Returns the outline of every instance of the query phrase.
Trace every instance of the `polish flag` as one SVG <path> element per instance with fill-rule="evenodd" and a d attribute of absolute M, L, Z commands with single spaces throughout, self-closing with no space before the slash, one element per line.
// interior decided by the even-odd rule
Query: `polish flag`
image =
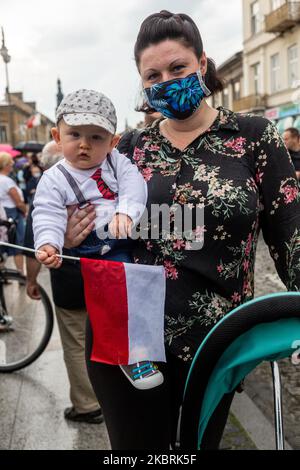
<path fill-rule="evenodd" d="M 41 115 L 42 114 L 38 113 L 29 118 L 26 123 L 28 129 L 29 128 L 38 127 L 40 124 L 41 126 Z"/>
<path fill-rule="evenodd" d="M 126 365 L 145 360 L 165 362 L 164 333 L 165 279 L 165 271 L 163 266 L 153 266 L 125 263 L 115 261 L 97 260 L 81 258 L 81 269 L 84 281 L 85 300 L 93 332 L 93 343 L 91 360 L 114 365 Z"/>

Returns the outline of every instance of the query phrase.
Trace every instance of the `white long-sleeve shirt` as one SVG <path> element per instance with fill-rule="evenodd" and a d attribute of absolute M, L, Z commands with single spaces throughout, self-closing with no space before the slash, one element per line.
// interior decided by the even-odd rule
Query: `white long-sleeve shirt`
<path fill-rule="evenodd" d="M 64 244 L 64 239 L 67 223 L 67 206 L 79 204 L 76 196 L 71 186 L 62 172 L 57 168 L 60 163 L 74 178 L 85 199 L 95 206 L 96 214 L 95 226 L 96 230 L 110 222 L 116 213 L 126 214 L 133 220 L 134 226 L 138 223 L 144 211 L 147 199 L 147 186 L 136 166 L 131 163 L 129 159 L 114 149 L 111 153 L 111 161 L 114 172 L 106 158 L 99 167 L 86 170 L 75 169 L 64 159 L 45 171 L 37 187 L 34 199 L 33 224 L 35 250 L 45 244 L 49 244 L 55 247 L 61 252 Z M 96 182 L 92 177 L 100 167 L 102 180 L 115 195 L 115 199 L 106 199 L 98 187 Z"/>

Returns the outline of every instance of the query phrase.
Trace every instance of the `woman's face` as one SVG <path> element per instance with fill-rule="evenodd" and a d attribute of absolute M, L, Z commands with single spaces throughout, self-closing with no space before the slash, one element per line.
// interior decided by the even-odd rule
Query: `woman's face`
<path fill-rule="evenodd" d="M 207 60 L 204 51 L 200 60 L 200 62 L 196 56 L 195 51 L 191 48 L 185 46 L 180 41 L 172 40 L 165 40 L 155 45 L 152 45 L 143 50 L 140 56 L 139 69 L 144 88 L 148 88 L 155 84 L 178 78 L 183 78 L 192 73 L 198 72 L 199 68 L 203 77 L 205 75 L 207 68 Z"/>
<path fill-rule="evenodd" d="M 14 163 L 12 157 L 11 160 L 9 160 L 7 164 L 3 167 L 2 172 L 3 173 L 8 175 L 11 172 L 13 168 Z"/>

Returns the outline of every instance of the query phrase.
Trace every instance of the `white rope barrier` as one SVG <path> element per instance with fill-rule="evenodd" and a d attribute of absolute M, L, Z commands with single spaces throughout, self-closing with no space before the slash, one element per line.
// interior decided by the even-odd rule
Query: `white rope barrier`
<path fill-rule="evenodd" d="M 44 252 L 37 250 L 13 244 L 0 241 L 0 246 L 4 246 L 14 248 L 19 249 L 23 251 L 31 252 L 36 254 L 36 253 L 40 254 Z M 80 258 L 76 257 L 69 256 L 57 254 L 55 256 L 59 257 L 59 258 L 72 260 L 76 261 L 80 261 Z"/>

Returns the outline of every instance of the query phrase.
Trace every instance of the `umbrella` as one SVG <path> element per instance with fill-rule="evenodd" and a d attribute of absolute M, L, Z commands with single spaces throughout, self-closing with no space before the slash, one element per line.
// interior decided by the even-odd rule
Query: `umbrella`
<path fill-rule="evenodd" d="M 13 157 L 17 157 L 17 156 L 21 155 L 21 152 L 16 150 L 14 150 L 12 146 L 8 144 L 0 144 L 0 152 L 5 152 L 9 154 Z"/>
<path fill-rule="evenodd" d="M 36 141 L 24 141 L 19 143 L 15 146 L 15 148 L 16 150 L 32 152 L 37 152 L 35 153 L 42 151 L 44 144 L 40 143 Z"/>
<path fill-rule="evenodd" d="M 22 157 L 15 160 L 15 165 L 14 165 L 16 169 L 22 169 L 27 163 L 28 165 L 28 159 L 26 157 Z"/>

